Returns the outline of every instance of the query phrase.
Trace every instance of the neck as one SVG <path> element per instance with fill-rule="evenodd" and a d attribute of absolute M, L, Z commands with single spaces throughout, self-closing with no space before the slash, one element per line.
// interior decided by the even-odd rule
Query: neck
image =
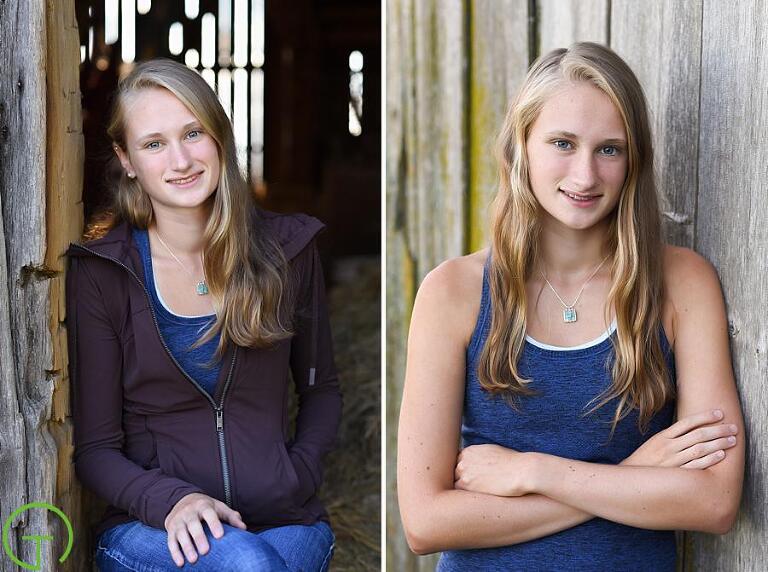
<path fill-rule="evenodd" d="M 201 210 L 192 210 L 182 213 L 176 211 L 170 212 L 154 209 L 155 216 L 151 228 L 173 252 L 178 258 L 187 258 L 198 259 L 204 248 L 204 231 L 209 216 Z"/>
<path fill-rule="evenodd" d="M 605 228 L 596 228 L 584 230 L 544 228 L 540 237 L 540 268 L 550 281 L 555 281 L 565 284 L 570 284 L 585 280 L 603 261 L 609 253 Z M 607 260 L 600 271 L 604 272 L 611 261 Z"/>

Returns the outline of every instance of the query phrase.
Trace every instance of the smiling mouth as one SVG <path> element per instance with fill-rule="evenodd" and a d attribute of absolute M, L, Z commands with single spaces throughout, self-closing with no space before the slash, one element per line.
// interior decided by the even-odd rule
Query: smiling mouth
<path fill-rule="evenodd" d="M 558 190 L 574 200 L 579 201 L 588 201 L 601 196 L 603 196 L 599 194 L 590 194 L 592 195 L 584 194 L 579 194 L 570 192 L 560 188 Z"/>
<path fill-rule="evenodd" d="M 193 175 L 183 178 L 171 179 L 167 180 L 168 183 L 175 184 L 186 184 L 191 182 L 198 178 L 203 172 L 200 172 Z"/>

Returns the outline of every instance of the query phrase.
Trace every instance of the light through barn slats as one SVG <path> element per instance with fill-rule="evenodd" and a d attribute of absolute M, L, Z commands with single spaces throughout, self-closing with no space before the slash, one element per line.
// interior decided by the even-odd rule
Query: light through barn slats
<path fill-rule="evenodd" d="M 150 11 L 151 7 L 151 0 L 138 0 L 137 5 L 137 12 L 141 15 L 146 15 Z"/>
<path fill-rule="evenodd" d="M 218 21 L 218 62 L 221 67 L 226 67 L 230 65 L 232 45 L 231 31 L 232 25 L 232 11 L 231 0 L 219 0 Z"/>
<path fill-rule="evenodd" d="M 169 27 L 168 44 L 170 53 L 174 55 L 179 55 L 183 50 L 183 25 L 179 22 L 175 22 Z"/>
<path fill-rule="evenodd" d="M 349 133 L 355 136 L 359 136 L 362 132 L 363 94 L 363 54 L 356 50 L 350 53 L 349 59 L 350 79 L 349 88 L 350 94 L 348 127 Z"/>
<path fill-rule="evenodd" d="M 214 15 L 210 13 L 203 14 L 201 25 L 201 64 L 206 68 L 212 68 L 215 64 L 215 47 L 216 25 L 216 19 Z"/>
<path fill-rule="evenodd" d="M 193 48 L 185 51 L 185 64 L 189 67 L 193 69 L 197 68 L 200 62 L 199 52 Z"/>
<path fill-rule="evenodd" d="M 240 68 L 233 71 L 234 87 L 234 96 L 233 125 L 237 151 L 238 161 L 244 173 L 247 166 L 248 132 L 248 107 L 247 103 L 248 91 L 248 72 L 244 69 Z"/>
<path fill-rule="evenodd" d="M 231 109 L 231 93 L 232 89 L 231 80 L 231 73 L 229 69 L 221 69 L 218 73 L 218 94 L 221 104 L 231 121 L 232 116 Z"/>
<path fill-rule="evenodd" d="M 122 0 L 121 4 L 122 12 L 122 30 L 121 34 L 122 54 L 122 60 L 126 63 L 130 63 L 134 61 L 135 57 L 135 25 L 136 5 L 135 0 Z"/>
<path fill-rule="evenodd" d="M 185 0 L 184 4 L 185 8 L 185 16 L 191 20 L 196 18 L 199 14 L 199 0 Z"/>
<path fill-rule="evenodd" d="M 252 7 L 251 36 L 251 64 L 255 67 L 262 67 L 264 63 L 264 0 L 252 0 Z"/>
<path fill-rule="evenodd" d="M 88 39 L 88 59 L 91 60 L 93 55 L 94 33 L 94 29 L 92 25 L 90 28 L 89 26 Z"/>
<path fill-rule="evenodd" d="M 104 6 L 104 38 L 105 44 L 110 45 L 114 44 L 118 40 L 119 34 L 119 4 L 118 0 L 105 0 Z"/>
<path fill-rule="evenodd" d="M 235 0 L 234 21 L 235 28 L 234 33 L 234 47 L 233 60 L 234 66 L 241 68 L 246 66 L 248 62 L 248 0 Z"/>
<path fill-rule="evenodd" d="M 216 79 L 215 72 L 211 69 L 204 69 L 201 73 L 202 76 L 214 92 L 216 89 Z"/>
<path fill-rule="evenodd" d="M 264 144 L 264 78 L 262 69 L 253 69 L 251 73 L 251 131 L 250 135 L 251 157 L 251 177 L 256 182 L 263 181 Z"/>

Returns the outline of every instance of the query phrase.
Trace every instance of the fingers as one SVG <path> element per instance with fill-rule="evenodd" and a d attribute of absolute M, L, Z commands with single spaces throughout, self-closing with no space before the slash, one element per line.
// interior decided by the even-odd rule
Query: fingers
<path fill-rule="evenodd" d="M 209 507 L 202 512 L 201 515 L 206 522 L 212 534 L 216 539 L 220 538 L 224 535 L 224 531 L 218 515 L 216 511 L 213 507 Z"/>
<path fill-rule="evenodd" d="M 682 465 L 681 468 L 694 469 L 703 469 L 716 464 L 725 458 L 725 451 L 719 450 L 697 459 L 691 461 Z"/>
<path fill-rule="evenodd" d="M 231 509 L 225 503 L 218 503 L 216 507 L 217 515 L 232 525 L 244 530 L 248 528 L 242 519 L 240 513 Z"/>
<path fill-rule="evenodd" d="M 169 533 L 167 539 L 167 543 L 169 551 L 174 562 L 178 567 L 182 567 L 185 561 L 180 549 L 178 543 L 176 539 L 176 535 Z"/>
<path fill-rule="evenodd" d="M 184 565 L 184 559 L 193 564 L 197 559 L 197 553 L 194 548 L 188 531 L 186 527 L 179 527 L 173 534 L 169 534 L 168 545 L 175 563 L 180 567 Z M 179 544 L 181 547 L 181 552 L 179 552 Z"/>
<path fill-rule="evenodd" d="M 209 545 L 201 523 L 199 520 L 196 519 L 189 522 L 187 526 L 188 532 L 194 542 L 194 548 L 196 549 L 196 553 L 203 555 L 207 553 L 209 549 Z"/>
<path fill-rule="evenodd" d="M 722 424 L 719 424 L 711 426 L 696 429 L 678 439 L 680 450 L 686 449 L 697 444 L 731 436 L 735 436 L 738 431 L 738 426 L 731 424 L 726 425 Z M 735 438 L 733 442 L 735 443 Z"/>
<path fill-rule="evenodd" d="M 681 452 L 682 459 L 682 463 L 688 462 L 708 456 L 713 453 L 720 451 L 724 453 L 726 449 L 733 447 L 736 443 L 736 438 L 733 436 L 717 439 L 708 442 L 698 443 Z"/>
<path fill-rule="evenodd" d="M 688 433 L 699 426 L 714 423 L 723 419 L 723 412 L 718 409 L 699 413 L 683 418 L 665 430 L 665 436 L 669 438 L 676 438 Z"/>

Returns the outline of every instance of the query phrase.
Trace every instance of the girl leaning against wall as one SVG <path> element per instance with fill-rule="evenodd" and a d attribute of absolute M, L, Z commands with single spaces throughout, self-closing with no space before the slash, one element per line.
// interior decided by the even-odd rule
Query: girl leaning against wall
<path fill-rule="evenodd" d="M 734 523 L 741 495 L 744 461 L 743 421 L 731 367 L 724 302 L 715 269 L 694 251 L 662 244 L 649 123 L 642 88 L 627 64 L 610 49 L 593 43 L 580 43 L 542 55 L 532 66 L 507 115 L 499 137 L 500 186 L 494 205 L 490 248 L 443 263 L 425 278 L 417 295 L 409 334 L 407 367 L 398 438 L 398 488 L 400 509 L 409 545 L 419 554 L 443 551 L 437 570 L 675 570 L 675 528 L 724 534 Z"/>

